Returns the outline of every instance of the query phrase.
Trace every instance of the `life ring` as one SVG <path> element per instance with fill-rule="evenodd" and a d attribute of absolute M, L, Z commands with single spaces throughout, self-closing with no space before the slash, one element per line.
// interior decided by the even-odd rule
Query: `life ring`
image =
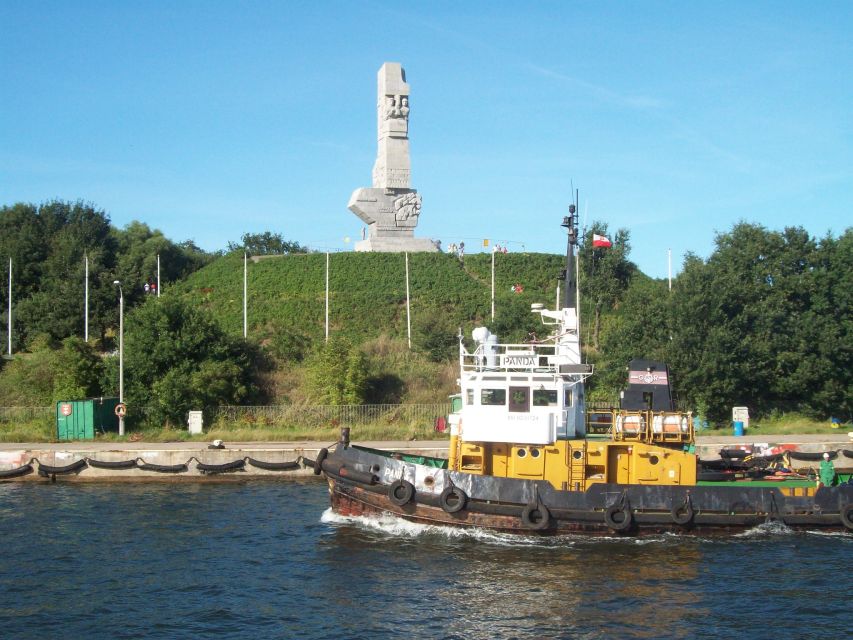
<path fill-rule="evenodd" d="M 114 411 L 115 415 L 119 417 L 119 418 L 123 418 L 126 414 L 126 404 L 120 403 L 115 406 Z"/>
<path fill-rule="evenodd" d="M 530 503 L 523 508 L 521 515 L 521 519 L 524 526 L 529 529 L 534 530 L 545 530 L 550 524 L 551 515 L 549 509 L 544 504 L 538 503 Z"/>
<path fill-rule="evenodd" d="M 468 498 L 465 492 L 459 488 L 454 486 L 448 486 L 441 494 L 439 500 L 440 505 L 443 510 L 448 513 L 456 513 L 465 508 Z"/>
<path fill-rule="evenodd" d="M 633 519 L 632 513 L 628 505 L 614 504 L 609 507 L 605 510 L 604 517 L 605 522 L 609 528 L 615 531 L 622 531 L 626 530 L 632 525 Z M 621 521 L 614 518 L 617 513 L 622 513 Z"/>
<path fill-rule="evenodd" d="M 409 503 L 413 499 L 415 492 L 415 488 L 412 483 L 402 479 L 400 479 L 393 482 L 388 489 L 388 497 L 391 502 L 398 506 L 403 506 Z"/>
<path fill-rule="evenodd" d="M 682 526 L 687 525 L 693 520 L 694 514 L 694 510 L 689 495 L 682 504 L 673 506 L 670 513 L 674 523 Z"/>
<path fill-rule="evenodd" d="M 322 448 L 318 453 L 317 457 L 314 463 L 314 475 L 320 475 L 322 471 L 322 465 L 323 461 L 327 458 L 328 454 L 328 448 Z"/>
<path fill-rule="evenodd" d="M 853 504 L 847 504 L 842 506 L 840 510 L 840 517 L 843 524 L 848 530 L 853 530 Z"/>

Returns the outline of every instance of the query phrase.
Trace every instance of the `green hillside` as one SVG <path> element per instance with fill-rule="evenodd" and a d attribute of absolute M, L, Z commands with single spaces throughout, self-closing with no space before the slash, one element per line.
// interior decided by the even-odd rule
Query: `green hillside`
<path fill-rule="evenodd" d="M 330 255 L 330 330 L 359 342 L 383 335 L 406 337 L 406 314 L 405 259 L 403 254 L 359 253 L 336 253 Z M 315 253 L 270 257 L 248 262 L 248 323 L 251 336 L 261 338 L 283 333 L 303 336 L 312 342 L 324 336 L 326 254 Z M 491 254 L 467 255 L 463 265 L 456 257 L 447 254 L 415 253 L 409 255 L 411 311 L 413 325 L 439 317 L 442 326 L 463 327 L 467 334 L 475 324 L 488 323 L 490 312 Z M 496 254 L 496 326 L 501 327 L 501 317 L 517 316 L 520 309 L 527 311 L 531 302 L 550 302 L 555 297 L 556 278 L 564 258 L 556 254 Z M 242 332 L 243 256 L 232 254 L 215 261 L 174 286 L 177 293 L 209 310 L 227 331 Z M 510 290 L 518 283 L 524 288 L 520 294 Z"/>

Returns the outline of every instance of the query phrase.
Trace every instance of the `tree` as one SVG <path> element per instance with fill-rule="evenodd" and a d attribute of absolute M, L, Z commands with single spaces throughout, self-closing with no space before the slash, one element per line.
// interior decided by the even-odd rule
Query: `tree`
<path fill-rule="evenodd" d="M 582 273 L 579 285 L 586 308 L 591 311 L 592 321 L 592 345 L 595 350 L 599 351 L 602 314 L 612 308 L 624 293 L 633 275 L 637 270 L 636 266 L 626 258 L 630 252 L 629 232 L 624 229 L 617 230 L 613 238 L 612 246 L 607 248 L 597 248 L 593 246 L 593 234 L 608 235 L 608 225 L 595 221 L 590 230 L 585 235 L 583 243 L 579 250 L 579 259 Z M 586 316 L 590 315 L 588 310 Z"/>
<path fill-rule="evenodd" d="M 160 259 L 160 286 L 180 280 L 210 262 L 213 256 L 202 251 L 191 240 L 181 244 L 176 244 L 164 236 L 162 232 L 138 221 L 133 221 L 121 230 L 112 230 L 117 246 L 116 276 L 124 285 L 126 305 L 132 306 L 145 298 L 144 285 L 157 282 L 158 266 L 158 255 Z"/>
<path fill-rule="evenodd" d="M 247 233 L 243 234 L 241 244 L 228 242 L 228 252 L 239 251 L 244 251 L 251 255 L 283 255 L 297 253 L 308 253 L 307 248 L 301 246 L 298 242 L 285 240 L 281 234 L 264 231 L 266 232 L 253 234 Z"/>
<path fill-rule="evenodd" d="M 125 398 L 130 409 L 129 416 L 139 416 L 142 409 L 147 411 L 147 419 L 156 424 L 181 424 L 188 410 L 226 404 L 239 404 L 257 400 L 261 392 L 257 377 L 263 365 L 258 350 L 245 341 L 227 335 L 209 316 L 206 311 L 175 296 L 151 298 L 128 315 L 125 324 Z M 113 390 L 117 387 L 118 369 L 117 357 L 111 357 L 107 365 L 106 382 Z"/>
<path fill-rule="evenodd" d="M 45 247 L 38 270 L 38 281 L 29 285 L 29 295 L 16 304 L 21 327 L 30 335 L 46 333 L 60 340 L 72 335 L 83 335 L 84 305 L 85 255 L 89 260 L 89 276 L 90 330 L 102 335 L 115 315 L 115 295 L 112 284 L 115 261 L 115 245 L 111 238 L 109 218 L 103 211 L 96 210 L 93 205 L 81 202 L 72 203 L 53 201 L 40 206 L 37 212 L 42 243 Z"/>
<path fill-rule="evenodd" d="M 363 404 L 367 388 L 368 367 L 364 354 L 343 338 L 334 337 L 319 347 L 308 363 L 307 378 L 309 393 L 314 401 L 324 404 L 340 405 Z"/>

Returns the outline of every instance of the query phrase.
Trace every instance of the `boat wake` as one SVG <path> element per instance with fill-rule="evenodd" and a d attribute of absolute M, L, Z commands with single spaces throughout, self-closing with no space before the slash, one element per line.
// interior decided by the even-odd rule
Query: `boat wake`
<path fill-rule="evenodd" d="M 665 533 L 642 537 L 609 536 L 574 534 L 565 534 L 546 537 L 513 533 L 503 533 L 472 527 L 455 527 L 414 523 L 389 513 L 376 516 L 343 516 L 328 508 L 322 513 L 321 522 L 326 524 L 351 526 L 393 537 L 416 538 L 431 537 L 448 540 L 468 540 L 501 546 L 522 547 L 567 547 L 585 544 L 602 544 L 611 543 L 641 546 L 653 544 L 669 544 L 691 538 L 671 533 Z"/>

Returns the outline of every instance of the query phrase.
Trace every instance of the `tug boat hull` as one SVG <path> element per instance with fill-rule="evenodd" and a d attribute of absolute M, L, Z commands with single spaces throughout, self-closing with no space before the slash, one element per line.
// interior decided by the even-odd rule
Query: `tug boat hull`
<path fill-rule="evenodd" d="M 736 533 L 773 521 L 791 528 L 841 532 L 853 530 L 853 486 L 821 487 L 810 495 L 788 495 L 785 487 L 752 487 L 721 482 L 719 486 L 654 486 L 597 483 L 583 491 L 556 490 L 548 481 L 478 476 L 404 461 L 351 446 L 339 446 L 318 463 L 329 484 L 332 510 L 343 516 L 393 515 L 420 524 L 465 527 L 528 535 L 556 535 L 569 534 L 638 536 L 665 533 L 710 535 Z"/>

